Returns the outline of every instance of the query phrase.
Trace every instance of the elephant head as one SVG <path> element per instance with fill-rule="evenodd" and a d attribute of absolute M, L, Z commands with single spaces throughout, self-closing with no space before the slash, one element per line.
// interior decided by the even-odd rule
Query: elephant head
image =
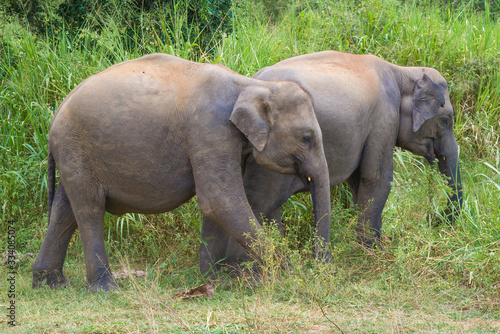
<path fill-rule="evenodd" d="M 444 215 L 450 222 L 463 204 L 462 188 L 458 158 L 458 150 L 453 130 L 453 109 L 450 101 L 447 83 L 438 71 L 430 68 L 407 68 L 402 70 L 403 76 L 401 112 L 400 126 L 397 145 L 427 159 L 429 163 L 433 164 L 437 158 L 440 172 L 448 178 L 448 183 L 452 190 L 453 194 Z"/>
<path fill-rule="evenodd" d="M 284 174 L 292 174 L 298 176 L 306 186 L 310 187 L 314 208 L 318 236 L 328 243 L 331 210 L 329 173 L 326 159 L 323 149 L 322 133 L 316 117 L 310 96 L 294 82 L 273 82 L 272 86 L 257 86 L 249 87 L 240 94 L 234 107 L 230 120 L 246 137 L 253 147 L 253 156 L 258 164 L 270 170 Z M 318 256 L 329 259 L 328 250 L 320 250 Z"/>

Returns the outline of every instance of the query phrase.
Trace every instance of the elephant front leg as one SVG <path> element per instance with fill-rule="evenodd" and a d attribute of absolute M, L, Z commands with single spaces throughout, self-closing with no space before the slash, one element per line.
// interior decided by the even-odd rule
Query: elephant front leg
<path fill-rule="evenodd" d="M 363 244 L 370 246 L 375 242 L 381 243 L 382 212 L 388 197 L 390 190 L 390 182 L 381 182 L 376 185 L 377 190 L 373 190 L 374 185 L 361 185 L 359 192 L 359 200 L 357 203 L 360 210 L 360 217 L 358 223 L 358 237 Z"/>
<path fill-rule="evenodd" d="M 202 236 L 203 242 L 200 247 L 200 270 L 202 274 L 215 280 L 220 269 L 220 263 L 225 260 L 225 254 L 230 236 L 225 232 L 223 228 L 206 217 L 203 217 L 202 232 Z"/>
<path fill-rule="evenodd" d="M 361 243 L 370 247 L 376 242 L 380 244 L 381 240 L 382 216 L 382 212 L 388 198 L 390 192 L 393 172 L 392 165 L 392 155 L 383 157 L 381 166 L 368 163 L 363 165 L 348 179 L 348 183 L 352 191 L 355 204 L 357 205 L 360 212 L 358 223 L 358 238 Z"/>
<path fill-rule="evenodd" d="M 226 195 L 217 194 L 217 192 L 211 192 L 210 198 L 197 191 L 198 200 L 199 206 L 203 214 L 207 218 L 204 222 L 210 221 L 215 225 L 217 225 L 217 229 L 211 228 L 212 235 L 222 239 L 210 239 L 208 244 L 207 253 L 203 255 L 203 259 L 209 259 L 209 261 L 205 261 L 202 265 L 204 269 L 208 269 L 206 262 L 209 262 L 213 264 L 213 260 L 220 260 L 227 249 L 228 241 L 230 236 L 247 252 L 251 254 L 253 258 L 258 258 L 257 252 L 251 246 L 252 242 L 256 240 L 257 232 L 260 226 L 244 197 L 236 201 L 231 205 L 232 201 L 225 201 L 229 198 L 224 198 L 221 203 L 216 197 L 220 196 L 225 197 Z"/>
<path fill-rule="evenodd" d="M 243 180 L 246 195 L 254 213 L 261 225 L 272 223 L 283 234 L 281 214 L 280 208 L 293 193 L 303 188 L 302 182 L 294 176 L 280 174 L 267 169 L 256 163 L 254 156 L 249 156 L 246 162 Z M 251 260 L 244 250 L 233 238 L 229 238 L 227 249 L 225 254 L 225 258 L 228 263 L 236 264 Z"/>
<path fill-rule="evenodd" d="M 207 272 L 216 262 L 224 259 L 229 237 L 233 238 L 254 260 L 259 258 L 255 249 L 251 244 L 256 238 L 257 232 L 260 226 L 251 209 L 244 191 L 240 162 L 236 160 L 232 161 L 228 159 L 224 164 L 225 170 L 215 167 L 211 168 L 210 162 L 194 160 L 193 165 L 193 170 L 199 207 L 204 216 L 204 223 L 202 229 L 202 234 L 208 245 L 202 245 L 200 252 L 200 267 L 203 272 Z"/>
<path fill-rule="evenodd" d="M 224 265 L 237 266 L 243 262 L 251 261 L 251 257 L 239 243 L 214 222 L 204 217 L 202 229 L 202 236 L 204 243 L 200 247 L 200 269 L 203 274 L 213 278 L 217 277 Z M 278 228 L 282 231 L 280 209 L 279 207 L 266 214 L 261 214 L 254 210 L 254 215 L 261 218 L 258 220 L 260 224 L 271 221 L 276 224 Z M 272 217 L 270 218 L 265 218 L 263 222 L 263 217 Z"/>

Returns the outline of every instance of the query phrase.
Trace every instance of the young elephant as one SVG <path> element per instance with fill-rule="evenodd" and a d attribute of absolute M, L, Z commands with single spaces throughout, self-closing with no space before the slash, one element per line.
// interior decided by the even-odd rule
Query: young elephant
<path fill-rule="evenodd" d="M 368 223 L 376 239 L 380 239 L 381 215 L 390 191 L 393 178 L 393 147 L 398 146 L 426 158 L 432 164 L 437 157 L 440 171 L 449 179 L 449 185 L 454 192 L 445 215 L 451 220 L 462 204 L 462 193 L 457 146 L 453 131 L 453 110 L 450 102 L 447 83 L 441 74 L 433 68 L 395 66 L 373 55 L 356 55 L 332 51 L 325 51 L 287 59 L 257 72 L 253 77 L 263 80 L 290 80 L 298 83 L 311 95 L 323 136 L 323 142 L 329 169 L 331 187 L 347 180 L 355 201 L 361 212 L 359 223 L 360 233 L 365 231 L 364 226 Z M 294 193 L 310 190 L 291 176 L 280 175 L 261 169 L 251 158 L 247 163 L 244 179 L 246 193 L 254 211 L 280 223 L 280 206 Z M 243 256 L 232 242 L 227 252 L 228 261 L 235 261 Z M 361 235 L 361 239 L 370 243 L 374 240 Z M 206 259 L 200 258 L 202 264 Z"/>
<path fill-rule="evenodd" d="M 54 288 L 69 284 L 62 271 L 69 240 L 78 226 L 83 245 L 89 291 L 107 290 L 116 286 L 110 271 L 103 240 L 103 220 L 105 211 L 119 215 L 127 212 L 160 213 L 174 209 L 196 194 L 201 212 L 247 250 L 258 229 L 249 219 L 255 219 L 243 189 L 242 166 L 249 155 L 264 167 L 277 172 L 296 175 L 302 182 L 316 189 L 316 212 L 326 226 L 330 220 L 329 176 L 322 144 L 322 138 L 309 95 L 293 82 L 267 82 L 241 76 L 222 66 L 191 62 L 163 54 L 155 54 L 118 64 L 86 80 L 71 92 L 61 105 L 53 119 L 49 135 L 49 224 L 46 238 L 33 266 L 33 288 L 46 284 Z M 60 173 L 60 181 L 54 196 L 56 163 Z"/>

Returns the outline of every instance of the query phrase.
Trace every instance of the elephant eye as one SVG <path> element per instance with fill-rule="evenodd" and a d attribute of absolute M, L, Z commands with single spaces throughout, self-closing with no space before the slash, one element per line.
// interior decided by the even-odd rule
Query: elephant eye
<path fill-rule="evenodd" d="M 450 120 L 449 122 L 449 117 L 447 116 L 443 117 L 441 117 L 438 122 L 439 126 L 442 128 L 447 128 L 449 124 Z"/>
<path fill-rule="evenodd" d="M 304 142 L 310 144 L 312 143 L 312 138 L 311 134 L 307 133 L 305 135 L 304 133 L 303 140 Z"/>

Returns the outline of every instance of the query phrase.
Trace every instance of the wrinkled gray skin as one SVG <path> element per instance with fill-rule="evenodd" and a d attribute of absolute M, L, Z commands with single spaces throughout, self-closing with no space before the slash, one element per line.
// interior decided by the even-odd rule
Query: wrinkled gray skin
<path fill-rule="evenodd" d="M 347 181 L 352 192 L 354 201 L 360 209 L 359 230 L 360 240 L 368 244 L 380 239 L 381 215 L 390 191 L 393 178 L 393 148 L 397 146 L 424 157 L 432 164 L 437 158 L 440 171 L 448 178 L 453 194 L 444 215 L 451 220 L 462 204 L 462 191 L 457 146 L 453 131 L 453 111 L 450 101 L 447 83 L 440 73 L 432 68 L 395 66 L 373 55 L 355 55 L 332 51 L 325 51 L 287 59 L 257 72 L 253 77 L 263 80 L 291 80 L 297 82 L 311 95 L 319 123 L 322 130 L 324 147 L 329 169 L 331 187 Z M 281 227 L 280 206 L 294 193 L 308 191 L 310 187 L 303 187 L 294 176 L 279 175 L 263 169 L 250 159 L 245 170 L 244 184 L 249 201 L 257 217 L 261 213 L 269 219 L 275 219 Z M 244 255 L 232 241 L 227 252 L 227 262 L 243 261 Z M 375 236 L 365 236 L 366 224 Z M 213 240 L 207 234 L 207 240 Z"/>
<path fill-rule="evenodd" d="M 324 222 L 329 224 L 330 202 L 328 171 L 322 145 L 322 138 L 309 95 L 293 82 L 267 82 L 241 76 L 222 66 L 189 62 L 169 55 L 155 54 L 116 65 L 88 79 L 69 94 L 54 116 L 49 135 L 49 224 L 46 238 L 33 266 L 33 287 L 48 286 L 55 288 L 69 284 L 63 274 L 63 264 L 71 236 L 78 226 L 83 246 L 89 291 L 107 290 L 116 286 L 110 271 L 103 240 L 103 220 L 105 211 L 119 215 L 127 212 L 158 213 L 174 209 L 196 194 L 202 214 L 247 250 L 259 227 L 248 221 L 255 218 L 246 198 L 243 186 L 242 167 L 249 156 L 263 166 L 277 172 L 295 175 L 304 184 L 315 188 L 318 214 L 325 217 Z M 60 181 L 54 195 L 56 163 L 60 173 Z"/>

